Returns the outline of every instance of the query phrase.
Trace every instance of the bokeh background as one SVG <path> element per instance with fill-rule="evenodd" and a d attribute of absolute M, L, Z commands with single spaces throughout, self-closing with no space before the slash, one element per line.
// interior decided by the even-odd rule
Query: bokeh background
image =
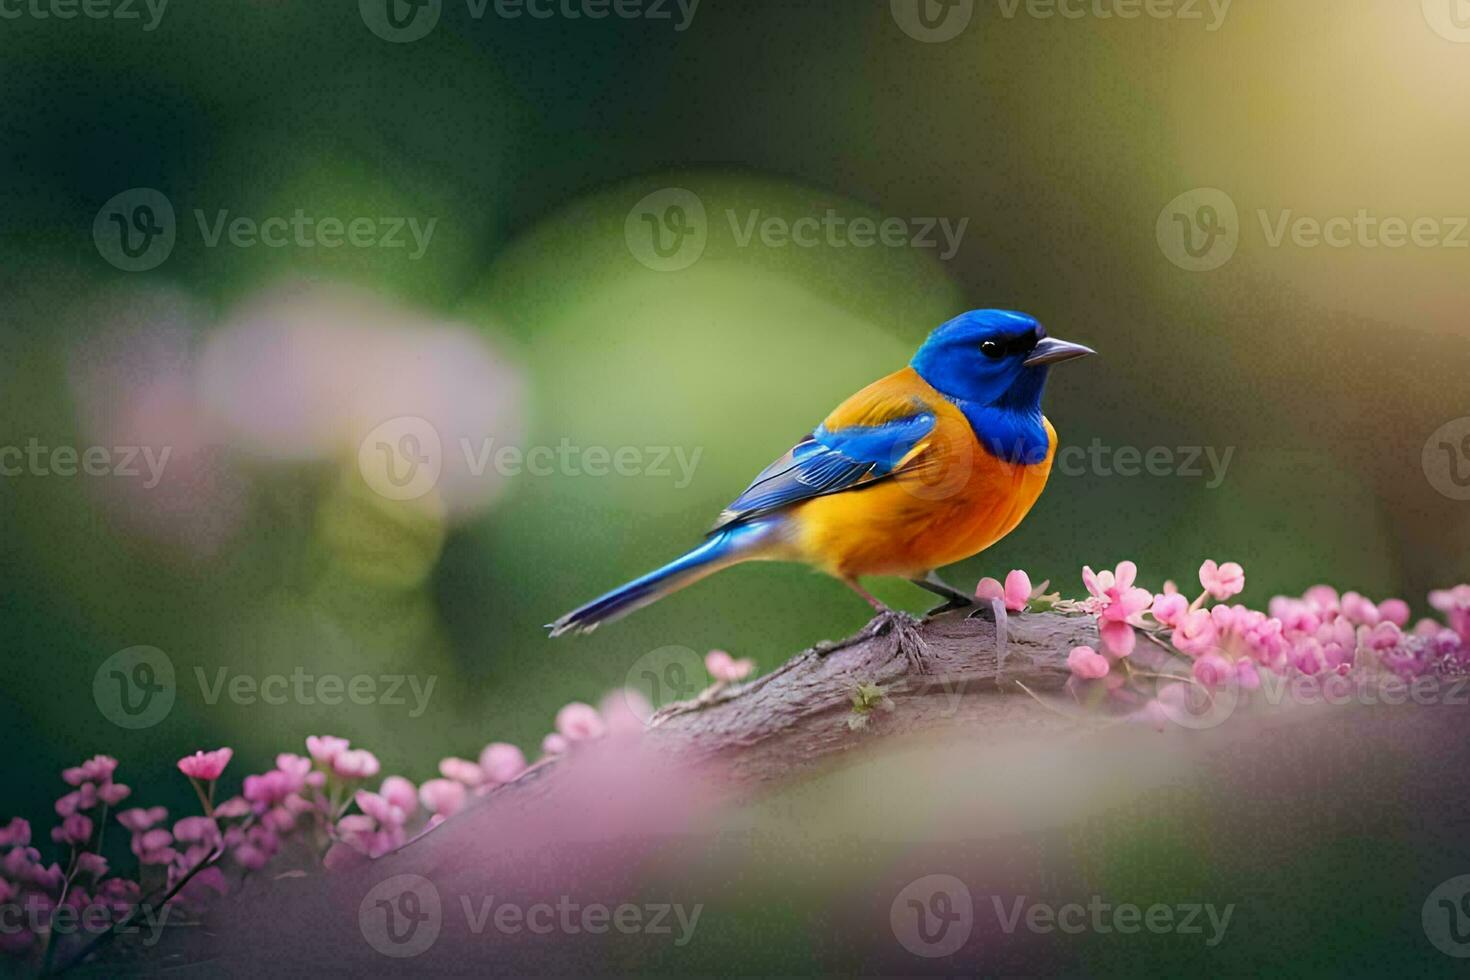
<path fill-rule="evenodd" d="M 797 567 L 746 565 L 589 637 L 548 642 L 541 624 L 694 543 L 723 504 L 849 392 L 901 365 L 932 325 L 977 305 L 1023 309 L 1102 355 L 1055 371 L 1046 404 L 1064 445 L 1230 451 L 1227 471 L 1126 476 L 1088 463 L 1057 475 L 1029 521 L 989 552 L 948 572 L 959 583 L 1021 567 L 1075 595 L 1080 567 L 1136 559 L 1148 584 L 1189 577 L 1204 557 L 1243 562 L 1252 604 L 1320 582 L 1408 599 L 1467 578 L 1470 508 L 1438 459 L 1436 430 L 1465 435 L 1470 239 L 1465 173 L 1470 46 L 1436 4 L 1242 0 L 1198 19 L 1040 18 L 981 1 L 951 40 L 921 41 L 885 3 L 706 0 L 684 19 L 506 19 L 446 0 L 433 30 L 408 44 L 383 39 L 356 2 L 173 1 L 158 22 L 21 16 L 0 25 L 6 97 L 0 101 L 0 445 L 171 447 L 162 479 L 24 472 L 0 478 L 0 738 L 9 748 L 0 812 L 43 819 L 60 788 L 56 771 L 100 750 L 119 756 L 140 798 L 185 802 L 171 760 L 193 747 L 235 746 L 240 771 L 255 771 L 311 733 L 341 733 L 378 752 L 386 769 L 425 779 L 440 755 L 472 755 L 492 737 L 535 748 L 559 705 L 620 686 L 650 650 L 725 648 L 768 669 L 814 641 L 858 628 L 868 611 L 840 586 Z M 823 217 L 966 221 L 953 256 L 944 247 L 742 244 L 729 219 Z M 224 674 L 436 677 L 429 705 L 254 703 L 204 694 Z M 401 502 L 374 490 L 359 455 L 377 425 L 406 415 L 430 420 L 444 442 L 444 475 L 430 494 Z M 98 708 L 92 682 L 109 656 L 139 644 L 163 650 L 178 675 L 173 709 L 149 728 L 124 729 Z M 221 212 L 258 222 L 299 212 L 316 220 L 402 222 L 404 247 L 209 244 Z M 1272 245 L 1281 218 L 1436 218 L 1441 245 Z M 158 191 L 175 213 L 172 251 L 152 268 L 126 272 L 104 245 L 110 212 L 133 217 L 137 187 Z M 1237 210 L 1212 269 L 1191 271 L 1168 236 L 1171 202 L 1200 187 L 1222 191 Z M 670 187 L 697 198 L 702 251 L 687 266 L 648 255 L 643 214 L 667 218 Z M 459 443 L 580 448 L 550 473 L 465 471 Z M 635 448 L 626 474 L 589 475 L 586 447 Z M 903 583 L 878 583 L 879 596 L 917 611 L 926 598 Z M 433 232 L 418 255 L 406 222 Z M 1208 218 L 1188 197 L 1185 220 Z"/>

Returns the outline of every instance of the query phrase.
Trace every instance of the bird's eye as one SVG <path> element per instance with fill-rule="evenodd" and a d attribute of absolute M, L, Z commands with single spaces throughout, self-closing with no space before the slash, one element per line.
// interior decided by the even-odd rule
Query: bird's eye
<path fill-rule="evenodd" d="M 1005 350 L 1002 344 L 992 340 L 983 341 L 980 347 L 981 353 L 988 358 L 993 359 L 999 359 L 1004 355 Z"/>

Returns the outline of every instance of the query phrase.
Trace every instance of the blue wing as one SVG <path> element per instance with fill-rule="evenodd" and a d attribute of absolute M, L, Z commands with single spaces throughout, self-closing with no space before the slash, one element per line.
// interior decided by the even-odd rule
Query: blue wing
<path fill-rule="evenodd" d="M 912 449 L 935 428 L 936 415 L 916 405 L 913 413 L 872 425 L 857 425 L 831 431 L 822 425 L 763 470 L 741 495 L 723 510 L 711 533 L 744 522 L 810 498 L 846 490 L 887 477 Z"/>

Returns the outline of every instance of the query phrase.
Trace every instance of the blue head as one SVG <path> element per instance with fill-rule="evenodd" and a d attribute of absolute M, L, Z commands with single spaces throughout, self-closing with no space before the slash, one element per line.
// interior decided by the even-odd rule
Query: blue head
<path fill-rule="evenodd" d="M 910 363 L 923 379 L 949 398 L 975 406 L 1008 409 L 1027 414 L 1039 414 L 1041 396 L 1050 365 L 1093 353 L 1089 348 L 1048 337 L 1044 328 L 1031 316 L 1017 312 L 990 309 L 969 311 L 935 328 Z"/>

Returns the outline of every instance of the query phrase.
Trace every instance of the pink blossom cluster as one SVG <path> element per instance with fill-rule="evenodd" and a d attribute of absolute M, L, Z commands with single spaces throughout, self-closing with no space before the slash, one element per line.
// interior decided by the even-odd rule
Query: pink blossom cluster
<path fill-rule="evenodd" d="M 109 875 L 109 862 L 98 853 L 109 810 L 130 795 L 130 788 L 113 780 L 118 763 L 115 758 L 99 755 L 61 774 L 69 789 L 54 805 L 60 821 L 50 834 L 51 840 L 63 848 L 63 861 L 45 863 L 39 849 L 33 845 L 31 825 L 18 817 L 0 829 L 0 904 L 21 913 L 8 916 L 7 928 L 0 931 L 0 952 L 38 962 L 62 942 L 80 943 L 120 922 L 139 901 L 140 889 L 132 880 Z"/>
<path fill-rule="evenodd" d="M 1157 595 L 1136 585 L 1137 567 L 1124 560 L 1113 571 L 1096 572 L 1084 567 L 1083 581 L 1090 595 L 1075 606 L 1097 618 L 1101 649 L 1084 646 L 1071 651 L 1067 663 L 1078 681 L 1106 680 L 1113 689 L 1123 684 L 1140 634 L 1189 659 L 1192 680 L 1209 691 L 1233 683 L 1246 692 L 1259 688 L 1263 670 L 1282 676 L 1345 677 L 1355 670 L 1385 670 L 1406 679 L 1430 673 L 1459 674 L 1470 671 L 1470 585 L 1432 592 L 1429 605 L 1445 615 L 1446 622 L 1422 618 L 1410 629 L 1411 608 L 1401 598 L 1375 602 L 1356 592 L 1341 593 L 1326 585 L 1315 586 L 1299 597 L 1276 596 L 1265 612 L 1227 601 L 1244 591 L 1245 573 L 1239 563 L 1207 561 L 1199 569 L 1200 594 L 1192 601 L 1169 581 Z"/>
<path fill-rule="evenodd" d="M 754 671 L 755 664 L 752 658 L 733 658 L 728 652 L 721 650 L 712 650 L 705 657 L 705 668 L 718 686 L 742 681 Z"/>
<path fill-rule="evenodd" d="M 481 795 L 515 779 L 529 767 L 521 750 L 510 743 L 496 742 L 486 745 L 475 761 L 452 756 L 439 761 L 439 777 L 427 780 L 417 787 L 404 776 L 392 775 L 384 779 L 377 790 L 357 789 L 352 796 L 359 812 L 339 817 L 334 833 L 340 845 L 327 853 L 327 864 L 334 868 L 353 859 L 342 847 L 362 857 L 377 858 L 403 845 L 417 832 L 427 831 L 462 809 L 472 795 Z"/>
<path fill-rule="evenodd" d="M 629 688 L 612 692 L 604 698 L 598 708 L 581 702 L 572 702 L 562 707 L 557 713 L 554 724 L 555 730 L 543 739 L 541 746 L 544 757 L 558 756 L 573 751 L 578 744 L 596 741 L 608 736 L 635 736 L 644 732 L 646 720 L 654 709 L 638 690 Z M 725 670 L 725 681 L 742 679 L 753 665 L 750 661 L 736 661 L 726 664 L 717 659 L 711 674 L 717 668 Z M 718 657 L 722 651 L 712 651 L 710 657 Z"/>
<path fill-rule="evenodd" d="M 382 856 L 461 810 L 471 799 L 515 780 L 530 767 L 520 748 L 507 742 L 489 742 L 473 760 L 449 756 L 438 763 L 438 776 L 417 785 L 401 774 L 378 780 L 382 765 L 372 752 L 334 735 L 307 736 L 304 755 L 281 752 L 270 769 L 243 777 L 239 794 L 217 802 L 217 788 L 234 755 L 231 747 L 197 751 L 176 761 L 199 798 L 201 812 L 171 822 L 166 807 L 131 807 L 112 816 L 126 834 L 137 869 L 134 877 L 113 876 L 100 850 L 110 811 L 130 796 L 130 788 L 113 780 L 118 761 L 101 754 L 61 774 L 69 790 L 55 803 L 59 822 L 50 836 L 63 850 L 63 860 L 47 864 L 32 843 L 30 823 L 17 817 L 0 830 L 0 902 L 31 910 L 21 930 L 0 932 L 0 952 L 30 959 L 38 969 L 52 961 L 63 938 L 92 941 L 147 903 L 192 910 L 215 895 L 227 893 L 232 876 L 239 881 L 291 853 L 317 856 L 328 868 Z M 576 750 L 577 745 L 612 736 L 641 734 L 652 707 L 635 691 L 613 691 L 597 708 L 575 701 L 556 712 L 555 731 L 544 739 L 542 761 Z M 708 667 L 719 683 L 740 680 L 753 669 L 753 663 L 713 651 Z M 69 933 L 67 938 L 49 926 L 62 906 L 97 923 L 89 934 Z"/>

